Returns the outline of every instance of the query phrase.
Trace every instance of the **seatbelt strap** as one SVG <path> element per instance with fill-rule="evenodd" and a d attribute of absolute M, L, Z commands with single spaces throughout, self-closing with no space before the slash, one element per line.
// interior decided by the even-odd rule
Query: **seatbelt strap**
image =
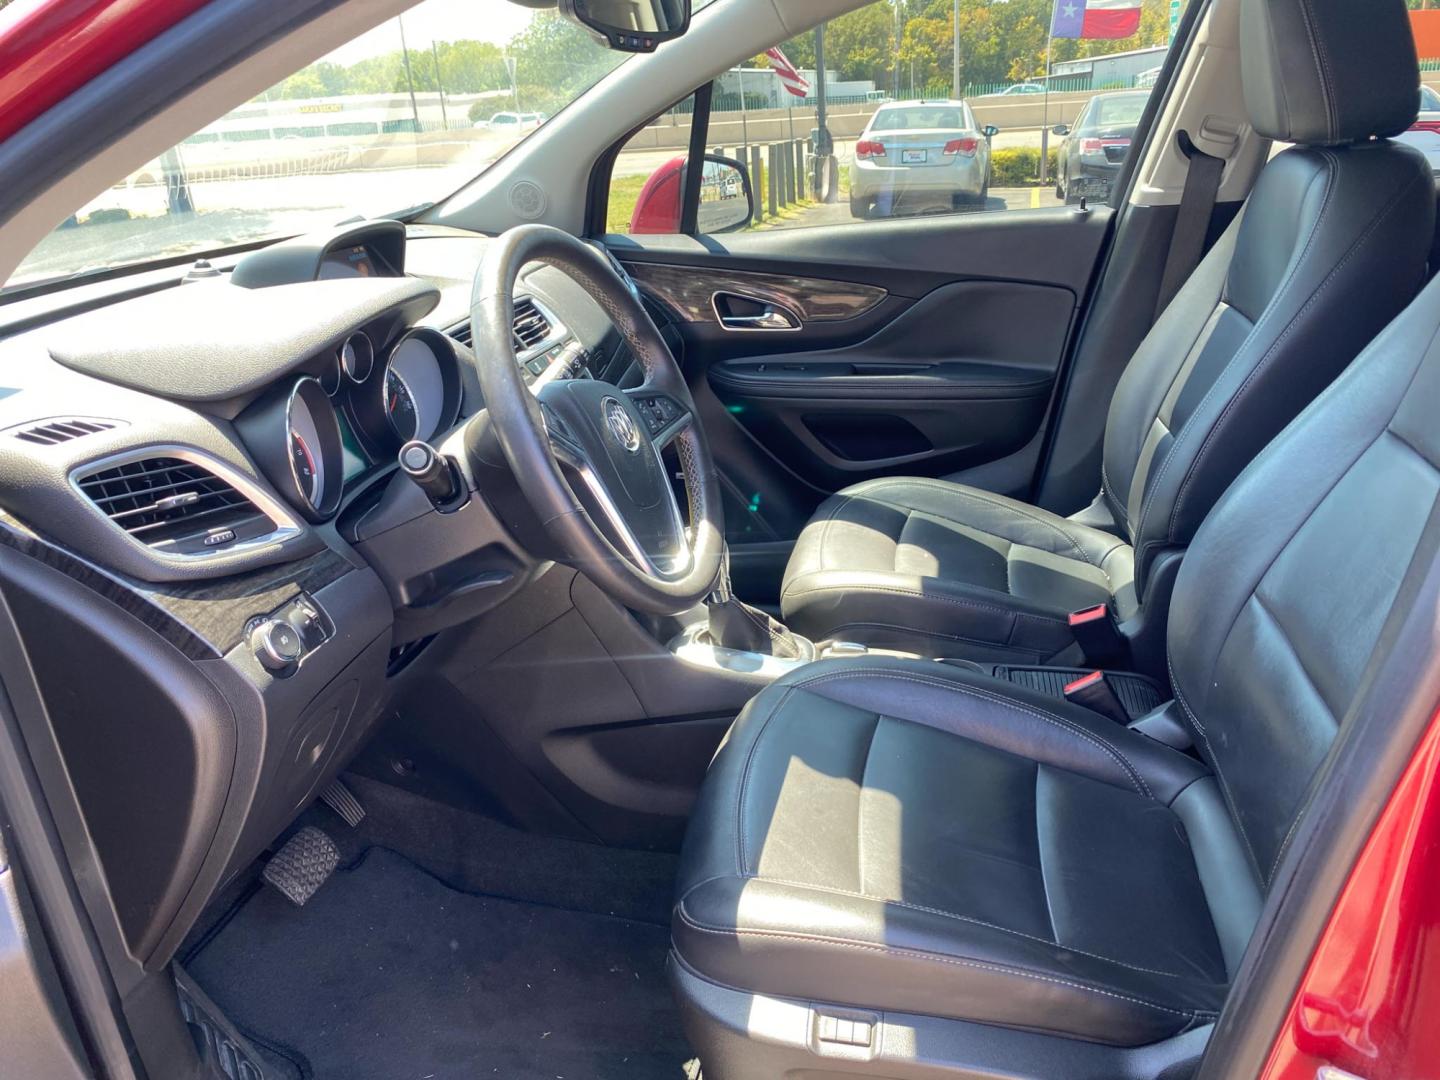
<path fill-rule="evenodd" d="M 1177 135 L 1178 146 L 1189 162 L 1187 174 L 1170 247 L 1165 263 L 1155 314 L 1159 317 L 1201 261 L 1224 169 L 1225 159 L 1205 153 L 1195 146 L 1188 133 L 1182 129 Z"/>

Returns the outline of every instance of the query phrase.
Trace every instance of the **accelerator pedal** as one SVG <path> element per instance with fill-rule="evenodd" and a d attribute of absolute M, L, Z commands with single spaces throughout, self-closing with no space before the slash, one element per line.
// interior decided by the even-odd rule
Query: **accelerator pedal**
<path fill-rule="evenodd" d="M 366 811 L 355 796 L 342 780 L 336 778 L 320 794 L 320 799 L 352 828 L 357 827 L 364 818 Z"/>
<path fill-rule="evenodd" d="M 305 826 L 292 835 L 267 863 L 262 874 L 262 879 L 299 907 L 303 907 L 336 870 L 340 860 L 340 853 L 334 841 L 321 830 L 312 826 Z"/>

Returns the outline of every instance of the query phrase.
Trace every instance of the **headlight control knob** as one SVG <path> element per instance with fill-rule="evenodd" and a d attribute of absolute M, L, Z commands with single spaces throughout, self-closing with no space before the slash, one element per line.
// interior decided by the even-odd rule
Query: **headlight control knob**
<path fill-rule="evenodd" d="M 303 655 L 304 646 L 299 632 L 287 622 L 280 619 L 270 619 L 260 624 L 253 632 L 252 641 L 258 660 L 268 670 L 278 675 L 291 674 Z"/>

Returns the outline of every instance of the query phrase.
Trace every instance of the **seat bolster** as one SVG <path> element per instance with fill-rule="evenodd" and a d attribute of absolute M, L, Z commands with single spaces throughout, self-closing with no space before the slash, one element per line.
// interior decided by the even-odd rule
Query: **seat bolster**
<path fill-rule="evenodd" d="M 933 727 L 1021 757 L 1105 782 L 1168 805 L 1186 787 L 1210 771 L 1198 761 L 1148 737 L 1121 726 L 1092 711 L 970 669 L 930 661 L 837 659 L 807 665 L 782 679 L 754 700 L 761 708 L 768 694 L 804 691 L 880 715 Z"/>
<path fill-rule="evenodd" d="M 1223 1000 L 1224 986 L 1113 961 L 955 913 L 828 888 L 727 874 L 698 882 L 678 898 L 672 928 L 675 951 L 693 969 L 715 982 L 738 987 L 763 987 L 766 993 L 956 1018 L 1069 1035 L 1121 1045 L 1138 1045 L 1164 1038 L 1213 1018 Z"/>
<path fill-rule="evenodd" d="M 836 637 L 928 656 L 958 655 L 994 662 L 1044 662 L 1074 645 L 1064 616 L 1071 610 L 1110 600 L 1115 588 L 1127 588 L 1131 579 L 1128 545 L 1118 537 L 1004 497 L 946 481 L 923 478 L 885 478 L 852 486 L 825 500 L 798 539 L 788 565 L 781 597 L 784 616 L 794 629 L 816 639 Z"/>
<path fill-rule="evenodd" d="M 789 575 L 781 598 L 785 620 L 791 628 L 816 640 L 836 638 L 930 656 L 962 655 L 971 659 L 1015 663 L 1048 661 L 1075 641 L 1066 621 L 1067 611 L 1046 607 L 1018 597 L 954 580 L 861 569 L 836 569 Z"/>

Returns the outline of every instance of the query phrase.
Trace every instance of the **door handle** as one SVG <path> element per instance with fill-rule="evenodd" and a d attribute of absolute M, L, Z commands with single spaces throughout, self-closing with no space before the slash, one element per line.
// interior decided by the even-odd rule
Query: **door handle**
<path fill-rule="evenodd" d="M 712 306 L 721 328 L 731 331 L 797 331 L 801 329 L 801 318 L 792 310 L 776 302 L 730 292 L 718 291 L 712 295 Z M 748 313 L 741 314 L 734 310 L 736 300 L 741 305 L 740 310 Z"/>

